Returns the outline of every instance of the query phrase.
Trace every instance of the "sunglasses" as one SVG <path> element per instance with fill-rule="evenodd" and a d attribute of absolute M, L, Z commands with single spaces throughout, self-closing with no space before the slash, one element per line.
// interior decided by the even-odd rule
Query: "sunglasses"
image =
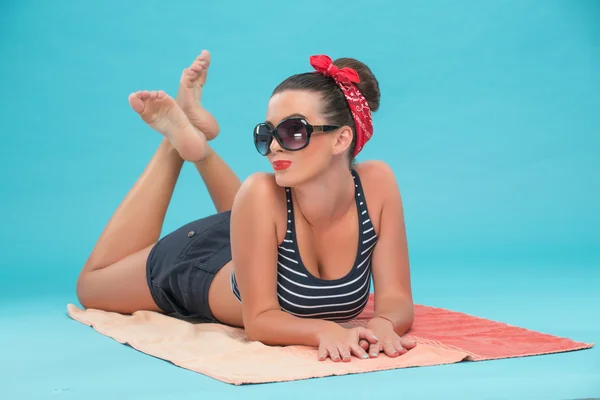
<path fill-rule="evenodd" d="M 340 126 L 330 125 L 312 125 L 302 118 L 289 118 L 279 123 L 275 129 L 271 129 L 269 125 L 265 123 L 261 123 L 256 126 L 254 130 L 254 141 L 256 149 L 261 155 L 265 156 L 270 153 L 270 147 L 274 137 L 282 148 L 289 151 L 298 151 L 308 146 L 311 137 L 314 132 L 329 132 L 340 128 Z"/>

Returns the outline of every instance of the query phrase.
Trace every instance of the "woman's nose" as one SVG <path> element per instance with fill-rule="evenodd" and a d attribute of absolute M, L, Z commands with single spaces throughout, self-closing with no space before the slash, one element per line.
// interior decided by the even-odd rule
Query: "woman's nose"
<path fill-rule="evenodd" d="M 273 137 L 273 139 L 271 142 L 269 147 L 271 152 L 275 153 L 283 150 L 276 137 Z"/>

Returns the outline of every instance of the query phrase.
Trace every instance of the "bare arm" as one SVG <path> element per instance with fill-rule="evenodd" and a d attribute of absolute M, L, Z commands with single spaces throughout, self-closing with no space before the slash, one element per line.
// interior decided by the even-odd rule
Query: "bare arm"
<path fill-rule="evenodd" d="M 249 340 L 261 342 L 268 345 L 296 345 L 319 346 L 319 336 L 327 330 L 344 329 L 333 322 L 314 319 L 305 319 L 293 316 L 280 310 L 277 294 L 277 252 L 278 240 L 276 232 L 275 216 L 277 193 L 278 188 L 269 174 L 253 174 L 242 185 L 234 201 L 232 212 L 231 230 L 232 254 L 236 277 L 242 299 L 242 307 L 245 330 Z"/>
<path fill-rule="evenodd" d="M 395 333 L 401 336 L 412 326 L 414 315 L 407 241 L 402 201 L 396 180 L 393 172 L 386 164 L 377 162 L 371 175 L 377 181 L 376 185 L 384 190 L 384 199 L 381 213 L 377 244 L 373 254 L 372 264 L 375 304 L 375 317 L 381 317 L 388 320 L 393 326 Z"/>

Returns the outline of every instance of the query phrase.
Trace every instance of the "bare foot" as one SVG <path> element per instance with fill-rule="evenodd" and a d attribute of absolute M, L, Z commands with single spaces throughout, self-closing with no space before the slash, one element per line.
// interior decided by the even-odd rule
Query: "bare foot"
<path fill-rule="evenodd" d="M 204 134 L 207 140 L 212 140 L 219 134 L 219 126 L 215 118 L 207 110 L 202 107 L 200 103 L 203 87 L 206 82 L 207 75 L 207 71 L 210 65 L 210 54 L 207 50 L 203 50 L 189 68 L 184 69 L 180 81 L 179 89 L 176 97 L 176 101 L 187 116 L 192 125 Z"/>
<path fill-rule="evenodd" d="M 183 111 L 173 98 L 168 95 L 163 91 L 139 91 L 129 96 L 129 102 L 134 111 L 138 113 L 144 121 L 154 129 L 165 136 L 185 161 L 196 162 L 203 160 L 206 156 L 208 147 L 205 136 L 192 125 Z"/>

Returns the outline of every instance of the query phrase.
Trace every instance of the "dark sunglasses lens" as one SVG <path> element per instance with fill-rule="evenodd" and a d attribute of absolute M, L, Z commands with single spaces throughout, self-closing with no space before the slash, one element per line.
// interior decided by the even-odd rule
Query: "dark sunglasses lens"
<path fill-rule="evenodd" d="M 305 146 L 307 141 L 307 132 L 306 125 L 300 121 L 296 120 L 288 120 L 283 122 L 278 126 L 277 131 L 282 143 L 283 147 L 289 150 L 294 150 L 299 149 Z"/>
<path fill-rule="evenodd" d="M 258 152 L 262 155 L 268 154 L 270 145 L 272 140 L 272 136 L 267 126 L 265 125 L 258 125 L 255 129 L 254 134 L 254 138 L 255 146 Z"/>

